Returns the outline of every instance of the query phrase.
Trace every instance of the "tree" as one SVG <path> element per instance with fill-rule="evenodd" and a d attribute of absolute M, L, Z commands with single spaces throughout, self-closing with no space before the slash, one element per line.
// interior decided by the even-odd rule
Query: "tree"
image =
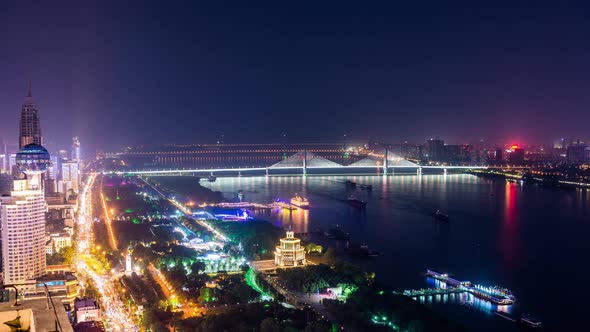
<path fill-rule="evenodd" d="M 329 332 L 330 330 L 330 328 L 325 324 L 321 322 L 315 321 L 310 321 L 306 326 L 304 332 Z"/>
<path fill-rule="evenodd" d="M 87 298 L 95 298 L 95 299 L 99 297 L 99 293 L 98 291 L 91 282 L 87 282 L 85 285 L 83 296 Z"/>
<path fill-rule="evenodd" d="M 190 268 L 191 270 L 191 274 L 197 274 L 202 272 L 205 271 L 206 265 L 201 261 L 195 261 L 195 262 L 191 264 Z"/>
<path fill-rule="evenodd" d="M 310 243 L 305 246 L 305 249 L 308 254 L 313 253 L 320 253 L 323 251 L 323 247 L 320 245 L 314 243 Z"/>
<path fill-rule="evenodd" d="M 277 320 L 275 318 L 271 317 L 267 317 L 261 322 L 260 327 L 260 332 L 280 332 L 282 331 L 281 326 Z"/>
<path fill-rule="evenodd" d="M 76 252 L 74 246 L 71 246 L 63 248 L 60 250 L 60 254 L 63 256 L 65 265 L 66 264 L 73 264 Z"/>
<path fill-rule="evenodd" d="M 333 247 L 329 247 L 326 251 L 322 257 L 322 263 L 328 265 L 333 265 L 336 261 L 336 253 L 334 248 Z"/>
<path fill-rule="evenodd" d="M 213 295 L 213 290 L 210 288 L 206 287 L 202 287 L 199 292 L 200 294 L 198 298 L 198 301 L 203 304 L 206 304 L 212 301 Z"/>
<path fill-rule="evenodd" d="M 424 327 L 422 322 L 417 320 L 412 320 L 409 325 L 408 327 L 408 331 L 411 332 L 422 332 L 424 331 Z"/>

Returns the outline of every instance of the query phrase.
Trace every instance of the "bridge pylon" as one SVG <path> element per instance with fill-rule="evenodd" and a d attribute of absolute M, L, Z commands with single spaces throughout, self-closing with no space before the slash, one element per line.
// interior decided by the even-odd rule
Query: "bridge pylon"
<path fill-rule="evenodd" d="M 387 175 L 388 169 L 388 150 L 386 147 L 384 155 L 383 168 L 383 174 L 386 175 Z"/>
<path fill-rule="evenodd" d="M 306 148 L 303 152 L 303 176 L 306 176 L 307 174 L 307 150 Z"/>

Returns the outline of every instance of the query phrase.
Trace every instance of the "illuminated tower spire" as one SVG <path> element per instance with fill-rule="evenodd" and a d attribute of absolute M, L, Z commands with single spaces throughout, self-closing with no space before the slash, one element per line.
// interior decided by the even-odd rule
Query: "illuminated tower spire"
<path fill-rule="evenodd" d="M 34 143 L 42 146 L 43 142 L 41 134 L 40 120 L 37 107 L 33 104 L 32 95 L 32 85 L 29 79 L 28 86 L 28 92 L 21 110 L 19 133 L 19 149 L 29 144 Z"/>

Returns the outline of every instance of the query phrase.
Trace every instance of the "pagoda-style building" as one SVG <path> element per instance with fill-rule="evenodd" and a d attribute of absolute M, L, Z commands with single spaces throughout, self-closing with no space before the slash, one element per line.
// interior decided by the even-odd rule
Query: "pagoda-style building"
<path fill-rule="evenodd" d="M 278 267 L 294 267 L 298 266 L 305 265 L 305 252 L 304 247 L 301 246 L 301 240 L 294 237 L 294 232 L 290 230 L 286 232 L 286 237 L 280 239 L 280 245 L 276 247 L 275 254 L 275 265 Z"/>

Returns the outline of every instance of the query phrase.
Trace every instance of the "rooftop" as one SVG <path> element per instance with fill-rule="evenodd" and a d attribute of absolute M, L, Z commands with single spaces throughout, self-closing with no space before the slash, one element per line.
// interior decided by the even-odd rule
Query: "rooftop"
<path fill-rule="evenodd" d="M 54 331 L 58 321 L 62 332 L 74 332 L 64 307 L 59 299 L 52 299 L 55 306 L 55 313 L 50 301 L 49 304 L 46 298 L 20 301 L 17 307 L 13 306 L 15 302 L 14 299 L 15 293 L 11 292 L 11 298 L 9 302 L 4 302 L 0 303 L 0 322 L 5 322 L 14 320 L 20 316 L 20 318 L 17 322 L 25 329 L 29 327 L 31 316 L 34 320 L 34 326 L 31 326 L 30 332 L 47 332 Z M 6 324 L 0 324 L 0 332 L 12 331 Z"/>
<path fill-rule="evenodd" d="M 76 311 L 80 308 L 94 307 L 98 308 L 99 306 L 96 300 L 94 299 L 84 298 L 82 299 L 77 299 L 75 302 L 74 306 Z"/>

